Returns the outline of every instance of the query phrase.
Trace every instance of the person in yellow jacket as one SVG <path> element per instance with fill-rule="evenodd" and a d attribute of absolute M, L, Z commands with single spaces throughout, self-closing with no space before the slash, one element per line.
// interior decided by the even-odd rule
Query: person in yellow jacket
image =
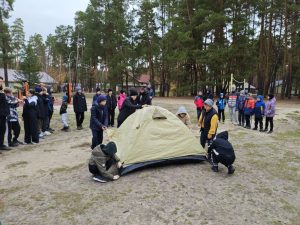
<path fill-rule="evenodd" d="M 212 142 L 212 141 L 216 134 L 218 125 L 218 117 L 217 112 L 213 107 L 213 100 L 209 99 L 208 99 L 204 102 L 204 106 L 205 110 L 203 110 L 200 116 L 198 123 L 198 125 L 201 129 L 200 128 L 201 133 L 200 140 L 200 144 L 201 144 L 204 149 L 207 142 L 209 143 Z"/>

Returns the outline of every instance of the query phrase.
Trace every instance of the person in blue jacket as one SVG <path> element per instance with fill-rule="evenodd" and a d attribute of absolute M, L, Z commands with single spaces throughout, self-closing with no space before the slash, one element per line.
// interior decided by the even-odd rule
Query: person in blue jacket
<path fill-rule="evenodd" d="M 94 104 L 91 109 L 90 128 L 92 131 L 92 142 L 91 149 L 93 149 L 97 146 L 103 143 L 103 131 L 107 129 L 108 123 L 108 113 L 107 109 L 106 104 L 107 99 L 105 95 L 100 95 L 97 100 L 98 104 L 96 105 Z"/>
<path fill-rule="evenodd" d="M 220 93 L 220 96 L 216 103 L 216 104 L 218 108 L 218 117 L 220 122 L 222 118 L 223 124 L 225 121 L 225 115 L 224 111 L 226 106 L 226 101 L 224 97 L 224 94 L 222 93 Z"/>
<path fill-rule="evenodd" d="M 260 130 L 258 131 L 262 132 L 263 130 L 263 119 L 265 108 L 266 107 L 264 101 L 263 102 L 263 98 L 260 94 L 257 98 L 256 102 L 255 103 L 254 111 L 255 119 L 255 128 L 254 126 L 253 130 L 257 130 L 258 128 L 258 122 L 260 126 Z"/>

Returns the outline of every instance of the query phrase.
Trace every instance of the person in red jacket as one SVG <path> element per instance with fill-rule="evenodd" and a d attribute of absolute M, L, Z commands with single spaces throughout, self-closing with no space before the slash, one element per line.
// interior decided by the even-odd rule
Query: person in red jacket
<path fill-rule="evenodd" d="M 197 96 L 195 98 L 194 103 L 197 109 L 197 118 L 199 121 L 200 116 L 204 106 L 204 100 L 202 91 L 199 91 Z"/>

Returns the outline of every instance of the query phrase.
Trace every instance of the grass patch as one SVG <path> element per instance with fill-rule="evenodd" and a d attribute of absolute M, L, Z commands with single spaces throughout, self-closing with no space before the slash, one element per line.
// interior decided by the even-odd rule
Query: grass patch
<path fill-rule="evenodd" d="M 6 169 L 11 169 L 17 167 L 21 167 L 26 165 L 29 163 L 26 161 L 18 161 L 18 162 L 10 164 L 6 166 Z"/>

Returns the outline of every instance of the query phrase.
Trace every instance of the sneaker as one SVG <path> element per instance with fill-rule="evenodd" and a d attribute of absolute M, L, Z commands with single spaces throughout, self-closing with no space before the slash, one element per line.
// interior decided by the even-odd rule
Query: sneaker
<path fill-rule="evenodd" d="M 44 138 L 44 135 L 42 131 L 39 135 L 39 138 Z"/>
<path fill-rule="evenodd" d="M 271 130 L 268 132 L 266 133 L 270 134 L 274 132 Z"/>
<path fill-rule="evenodd" d="M 211 169 L 213 172 L 218 172 L 218 166 L 212 166 Z"/>
<path fill-rule="evenodd" d="M 24 142 L 23 142 L 16 140 L 15 142 L 19 144 L 20 145 L 24 145 Z"/>
<path fill-rule="evenodd" d="M 106 179 L 101 176 L 97 175 L 98 176 L 94 176 L 93 179 L 95 181 L 102 183 L 106 183 L 107 181 L 107 179 Z"/>
<path fill-rule="evenodd" d="M 264 132 L 264 130 L 262 129 L 260 129 L 259 132 Z"/>
<path fill-rule="evenodd" d="M 228 166 L 228 174 L 233 174 L 235 170 L 235 167 L 233 165 L 229 165 L 231 166 Z"/>
<path fill-rule="evenodd" d="M 47 130 L 51 133 L 53 133 L 55 130 L 51 128 L 50 128 Z"/>
<path fill-rule="evenodd" d="M 44 135 L 49 136 L 52 134 L 48 131 L 46 131 L 45 130 Z"/>
<path fill-rule="evenodd" d="M 254 128 L 251 130 L 257 130 L 259 128 Z"/>
<path fill-rule="evenodd" d="M 264 129 L 263 132 L 268 132 L 268 129 Z"/>
<path fill-rule="evenodd" d="M 39 144 L 36 142 L 31 142 L 32 146 L 33 145 Z"/>
<path fill-rule="evenodd" d="M 5 145 L 1 145 L 3 146 L 0 146 L 0 150 L 5 151 L 6 151 L 13 150 Z"/>

